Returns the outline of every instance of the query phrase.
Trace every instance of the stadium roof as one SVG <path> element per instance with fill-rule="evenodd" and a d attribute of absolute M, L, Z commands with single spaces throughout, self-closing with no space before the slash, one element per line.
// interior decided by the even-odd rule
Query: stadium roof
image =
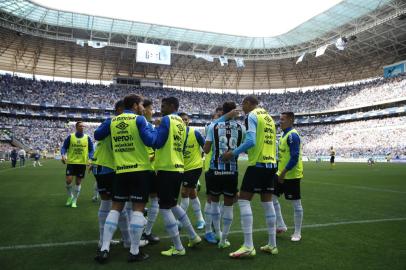
<path fill-rule="evenodd" d="M 406 59 L 406 2 L 402 0 L 387 1 L 347 0 L 334 7 L 334 15 L 330 9 L 293 30 L 301 29 L 311 35 L 317 35 L 314 39 L 295 45 L 291 43 L 279 48 L 249 49 L 233 48 L 230 44 L 219 46 L 185 41 L 189 33 L 196 38 L 193 31 L 162 26 L 157 26 L 167 30 L 158 39 L 152 24 L 150 31 L 141 32 L 138 36 L 134 35 L 139 23 L 72 13 L 45 8 L 35 3 L 24 0 L 0 0 L 0 69 L 41 75 L 98 80 L 111 80 L 116 76 L 162 79 L 166 85 L 202 88 L 231 89 L 267 89 L 297 87 L 331 84 L 365 79 L 382 75 L 382 67 Z M 138 42 L 171 45 L 171 66 L 140 63 L 136 58 L 136 46 Z M 90 46 L 80 46 L 76 44 L 78 39 L 106 42 L 106 46 L 102 48 L 94 48 Z M 337 38 L 354 36 L 355 40 L 349 41 L 345 50 L 338 50 L 334 44 Z M 186 32 L 176 40 L 163 39 L 172 29 Z M 195 57 L 195 53 L 206 53 L 216 57 L 214 62 Z M 316 58 L 313 52 L 323 45 L 330 45 L 322 56 Z M 219 40 L 225 40 L 231 36 L 201 32 L 200 41 L 206 36 L 219 35 Z M 127 34 L 113 32 L 121 31 L 119 22 L 130 23 Z M 233 57 L 244 57 L 245 68 L 237 67 Z M 229 57 L 228 65 L 221 66 L 218 59 L 221 54 Z M 302 63 L 296 64 L 296 60 L 303 52 L 307 52 Z M 355 16 L 355 10 L 359 11 L 357 19 L 352 19 L 344 23 L 350 16 Z M 370 7 L 370 11 L 361 16 L 364 7 Z M 352 10 L 340 10 L 336 8 L 346 6 Z M 374 2 L 377 8 L 372 10 Z M 84 24 L 88 28 L 81 28 Z M 321 31 L 327 31 L 324 35 Z"/>
<path fill-rule="evenodd" d="M 115 0 L 113 6 L 111 0 L 34 0 L 41 5 L 53 9 L 123 20 L 136 21 L 156 25 L 160 25 L 179 28 L 184 28 L 207 32 L 224 33 L 231 35 L 254 37 L 269 37 L 284 34 L 317 15 L 331 8 L 343 0 L 308 0 L 304 1 L 290 0 L 278 1 L 258 0 L 242 1 L 238 4 L 232 4 L 228 1 L 208 0 L 150 0 L 146 1 L 122 0 Z"/>
<path fill-rule="evenodd" d="M 33 2 L 24 0 L 2 0 L 0 3 L 0 9 L 14 16 L 35 22 L 52 26 L 77 29 L 115 34 L 144 37 L 146 38 L 197 44 L 238 49 L 246 49 L 250 50 L 259 49 L 270 49 L 283 48 L 297 45 L 312 41 L 330 32 L 387 4 L 390 0 L 347 0 L 343 1 L 324 12 L 316 16 L 292 30 L 284 34 L 273 37 L 255 37 L 239 36 L 172 27 L 96 16 L 82 14 L 58 10 L 45 7 Z"/>

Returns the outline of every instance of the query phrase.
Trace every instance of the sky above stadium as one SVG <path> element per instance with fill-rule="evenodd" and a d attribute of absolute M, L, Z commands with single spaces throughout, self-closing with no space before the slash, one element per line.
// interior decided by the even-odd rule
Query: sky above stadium
<path fill-rule="evenodd" d="M 39 4 L 56 9 L 93 15 L 161 25 L 228 34 L 255 37 L 265 37 L 276 36 L 288 32 L 302 23 L 338 4 L 342 0 L 284 0 L 280 1 L 268 0 L 235 1 L 225 0 L 202 0 L 198 1 L 190 0 L 150 0 L 146 1 L 126 0 L 51 0 L 34 0 Z"/>

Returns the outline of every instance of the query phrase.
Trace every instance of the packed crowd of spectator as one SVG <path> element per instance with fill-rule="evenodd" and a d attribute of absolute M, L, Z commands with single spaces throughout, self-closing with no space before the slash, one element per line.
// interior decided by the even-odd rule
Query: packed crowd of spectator
<path fill-rule="evenodd" d="M 34 103 L 45 103 L 63 106 L 76 106 L 110 108 L 119 99 L 131 93 L 139 94 L 153 101 L 156 108 L 160 109 L 160 100 L 167 96 L 174 96 L 180 99 L 180 110 L 190 113 L 209 113 L 225 101 L 233 100 L 240 105 L 245 95 L 238 94 L 225 91 L 221 94 L 208 92 L 184 91 L 171 88 L 164 88 L 132 87 L 113 85 L 97 85 L 51 81 L 40 81 L 7 75 L 0 75 L 0 100 L 7 100 L 15 103 L 19 102 Z M 393 78 L 387 79 L 381 78 L 366 82 L 351 85 L 315 90 L 288 92 L 280 94 L 263 93 L 258 95 L 262 106 L 273 114 L 277 114 L 283 111 L 305 112 L 320 111 L 355 106 L 371 105 L 371 103 L 400 98 L 406 98 L 406 74 Z"/>
<path fill-rule="evenodd" d="M 39 104 L 47 103 L 60 106 L 112 108 L 115 101 L 131 93 L 139 94 L 153 101 L 156 109 L 160 109 L 160 101 L 163 97 L 170 96 L 178 97 L 180 101 L 180 111 L 191 113 L 205 113 L 210 114 L 218 105 L 231 100 L 241 105 L 244 95 L 228 92 L 221 93 L 197 92 L 191 92 L 168 88 L 141 88 L 111 85 L 76 84 L 52 81 L 39 81 L 6 75 L 0 75 L 0 100 L 6 100 L 15 104 L 0 103 L 0 110 L 34 113 L 42 112 L 63 114 L 79 112 L 79 110 L 63 108 L 44 108 L 24 105 L 20 102 Z M 328 155 L 329 146 L 335 146 L 338 155 L 349 156 L 382 155 L 390 153 L 394 156 L 399 155 L 406 155 L 406 116 L 372 120 L 351 122 L 337 124 L 301 126 L 297 128 L 304 138 L 304 154 L 311 156 Z M 283 111 L 306 112 L 319 111 L 355 106 L 361 106 L 398 98 L 406 99 L 406 74 L 394 78 L 388 79 L 381 78 L 362 83 L 319 90 L 288 92 L 281 94 L 262 93 L 258 95 L 262 107 L 267 109 L 273 114 L 277 114 Z M 31 117 L 21 117 L 0 115 L 0 128 L 8 127 L 13 137 L 32 149 L 46 150 L 51 153 L 58 152 L 65 137 L 74 130 L 73 125 L 68 125 L 67 120 L 55 120 Z M 89 110 L 85 113 L 89 116 L 99 116 L 106 112 Z M 92 136 L 96 125 L 88 124 L 85 132 Z M 4 143 L 0 145 L 0 152 L 8 150 L 9 144 Z"/>
<path fill-rule="evenodd" d="M 303 144 L 304 148 L 303 150 L 306 155 L 313 156 L 329 155 L 329 149 L 332 145 L 336 149 L 337 155 L 346 157 L 369 156 L 383 155 L 400 156 L 406 156 L 406 116 L 395 117 L 351 122 L 335 124 L 302 126 L 296 128 L 302 135 L 304 142 Z"/>
<path fill-rule="evenodd" d="M 406 156 L 406 116 L 388 118 L 332 124 L 296 126 L 303 139 L 303 154 L 312 157 L 329 155 L 329 148 L 332 146 L 336 149 L 337 155 L 347 157 L 371 156 L 392 154 L 390 156 Z M 19 119 L 12 121 L 9 118 L 9 122 L 13 127 L 10 131 L 13 137 L 34 150 L 45 150 L 51 153 L 58 152 L 66 136 L 74 131 L 74 123 L 69 124 L 63 121 L 55 120 Z M 98 124 L 96 123 L 85 123 L 85 132 L 93 138 L 93 133 Z M 5 118 L 1 117 L 2 122 Z M 278 134 L 282 133 L 279 129 Z"/>

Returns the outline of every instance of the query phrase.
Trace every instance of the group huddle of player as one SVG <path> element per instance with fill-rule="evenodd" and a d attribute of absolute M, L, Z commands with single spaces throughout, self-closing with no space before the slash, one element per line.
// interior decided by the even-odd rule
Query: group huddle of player
<path fill-rule="evenodd" d="M 269 240 L 259 249 L 265 253 L 278 254 L 275 234 L 285 232 L 287 228 L 282 217 L 278 196 L 283 194 L 293 204 L 295 229 L 291 241 L 300 241 L 303 215 L 300 191 L 300 181 L 303 176 L 301 137 L 293 127 L 294 114 L 288 111 L 281 114 L 280 123 L 283 133 L 277 145 L 275 123 L 267 111 L 259 107 L 256 96 L 247 96 L 238 110 L 234 101 L 226 102 L 213 113 L 213 120 L 206 128 L 205 138 L 196 130 L 189 126 L 190 119 L 186 113 L 178 113 L 179 101 L 174 96 L 162 99 L 161 111 L 162 117 L 152 123 L 153 103 L 137 95 L 130 95 L 115 104 L 115 117 L 108 119 L 97 128 L 94 134 L 97 145 L 94 152 L 91 138 L 83 132 L 83 122 L 76 123 L 76 132 L 69 135 L 65 141 L 61 151 L 63 162 L 68 164 L 66 170 L 67 206 L 77 207 L 80 185 L 90 158 L 101 199 L 98 215 L 99 219 L 100 238 L 96 261 L 103 263 L 108 260 L 111 241 L 117 228 L 121 231 L 124 246 L 129 248 L 128 262 L 141 261 L 150 257 L 139 248 L 148 243 L 157 243 L 160 239 L 151 232 L 157 216 L 161 213 L 165 228 L 173 244 L 170 249 L 160 252 L 164 256 L 182 256 L 187 253 L 178 233 L 181 227 L 189 237 L 187 247 L 192 248 L 199 244 L 202 240 L 191 223 L 186 211 L 190 202 L 197 220 L 196 229 L 205 229 L 204 239 L 222 249 L 231 247 L 228 237 L 233 219 L 233 205 L 238 202 L 244 241 L 242 247 L 228 255 L 232 258 L 252 257 L 256 255 L 253 240 L 253 216 L 250 202 L 255 194 L 259 194 L 265 215 Z M 204 209 L 204 219 L 196 189 L 204 167 L 207 199 Z M 248 153 L 248 164 L 240 188 L 238 188 L 238 156 L 243 153 Z M 245 114 L 245 123 L 241 124 L 238 120 L 241 109 Z M 149 199 L 148 215 L 144 218 L 144 210 Z M 72 185 L 73 176 L 76 176 L 76 186 Z M 205 161 L 203 165 L 202 150 L 205 154 Z M 178 197 L 181 192 L 181 200 L 178 205 Z M 223 195 L 223 204 L 219 202 Z"/>

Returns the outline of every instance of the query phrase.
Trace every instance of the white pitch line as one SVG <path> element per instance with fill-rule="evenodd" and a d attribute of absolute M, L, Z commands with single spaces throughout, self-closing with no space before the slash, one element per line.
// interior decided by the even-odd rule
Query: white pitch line
<path fill-rule="evenodd" d="M 77 241 L 54 243 L 30 244 L 22 245 L 0 246 L 0 251 L 16 250 L 38 248 L 60 247 L 65 246 L 76 246 L 93 244 L 97 244 L 99 240 L 89 240 L 87 241 Z M 302 228 L 316 228 L 336 226 L 344 225 L 359 224 L 375 223 L 397 221 L 406 221 L 406 217 L 401 218 L 393 218 L 381 219 L 361 220 L 347 221 L 327 223 L 302 225 Z M 267 228 L 259 228 L 252 231 L 255 232 L 260 232 L 267 231 Z M 242 233 L 241 229 L 235 231 L 231 231 L 230 234 L 235 234 Z M 170 236 L 164 236 L 160 239 L 168 239 Z M 182 238 L 188 235 L 181 235 Z M 293 227 L 289 227 L 290 229 Z"/>
<path fill-rule="evenodd" d="M 393 193 L 406 194 L 406 192 L 404 191 L 400 191 L 389 189 L 373 188 L 365 186 L 349 185 L 344 184 L 328 183 L 321 182 L 309 180 L 304 180 L 305 182 L 317 184 L 326 185 L 340 186 L 348 188 L 362 189 L 365 190 L 381 192 L 388 192 Z"/>

